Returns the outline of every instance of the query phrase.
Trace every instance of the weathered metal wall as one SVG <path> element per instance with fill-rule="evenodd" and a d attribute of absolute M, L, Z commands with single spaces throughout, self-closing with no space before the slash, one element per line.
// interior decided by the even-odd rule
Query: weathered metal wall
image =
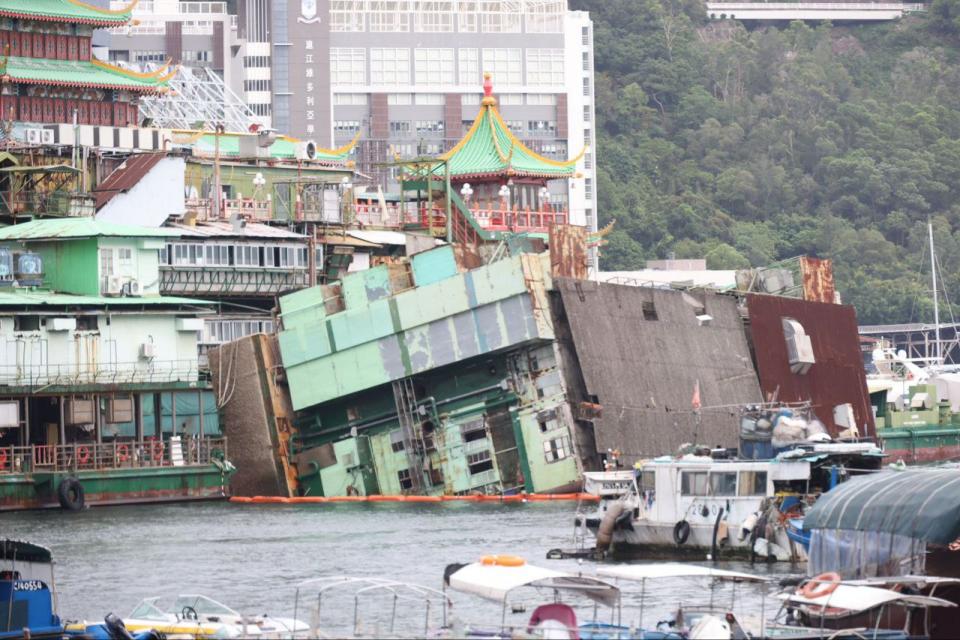
<path fill-rule="evenodd" d="M 814 258 L 803 256 L 800 260 L 800 268 L 803 284 L 803 296 L 805 300 L 829 303 L 835 303 L 835 287 L 831 260 Z"/>
<path fill-rule="evenodd" d="M 851 403 L 862 436 L 874 436 L 875 426 L 860 351 L 855 309 L 849 306 L 762 295 L 749 295 L 748 302 L 751 335 L 761 386 L 765 395 L 777 394 L 780 401 L 811 401 L 818 417 L 835 437 L 840 429 L 834 421 L 834 406 Z M 815 362 L 806 374 L 800 375 L 791 371 L 782 323 L 783 317 L 799 321 L 811 340 Z"/>
<path fill-rule="evenodd" d="M 279 340 L 294 409 L 298 410 L 472 357 L 513 347 L 532 341 L 553 339 L 545 294 L 550 278 L 544 263 L 545 257 L 526 255 L 504 259 L 466 273 L 458 273 L 452 250 L 443 248 L 413 257 L 413 281 L 426 283 L 397 293 L 393 292 L 387 269 L 375 273 L 374 269 L 344 278 L 342 287 L 346 310 L 327 315 L 324 287 L 315 287 L 280 298 L 283 327 Z"/>
<path fill-rule="evenodd" d="M 289 470 L 285 465 L 290 422 L 285 417 L 289 401 L 269 376 L 276 375 L 276 337 L 259 334 L 246 337 L 211 350 L 209 354 L 213 388 L 221 409 L 221 418 L 224 432 L 228 439 L 230 458 L 238 469 L 230 481 L 232 494 L 240 496 L 269 495 L 292 496 L 292 477 L 287 478 Z"/>
<path fill-rule="evenodd" d="M 587 227 L 571 225 L 556 224 L 549 227 L 549 247 L 551 263 L 551 274 L 555 277 L 565 277 L 584 280 L 588 278 L 587 237 Z"/>
<path fill-rule="evenodd" d="M 586 388 L 584 394 L 602 407 L 602 415 L 593 419 L 597 450 L 619 449 L 626 461 L 672 453 L 683 443 L 737 446 L 739 419 L 735 405 L 760 401 L 761 395 L 735 298 L 705 293 L 690 294 L 684 292 L 555 278 Z M 698 428 L 692 409 L 692 395 L 699 379 L 703 421 Z M 711 316 L 703 325 L 697 318 L 697 314 Z"/>

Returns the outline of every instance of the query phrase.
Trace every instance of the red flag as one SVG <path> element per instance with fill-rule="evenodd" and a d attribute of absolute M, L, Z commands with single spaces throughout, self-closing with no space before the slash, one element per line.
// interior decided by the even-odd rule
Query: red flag
<path fill-rule="evenodd" d="M 695 386 L 692 398 L 692 405 L 694 410 L 700 410 L 702 405 L 701 403 L 700 388 L 699 379 L 695 382 Z"/>

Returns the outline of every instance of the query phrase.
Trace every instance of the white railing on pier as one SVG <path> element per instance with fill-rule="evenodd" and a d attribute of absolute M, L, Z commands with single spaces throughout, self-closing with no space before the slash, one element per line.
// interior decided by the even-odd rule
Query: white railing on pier
<path fill-rule="evenodd" d="M 919 3 L 835 3 L 800 2 L 796 3 L 782 2 L 773 3 L 761 2 L 707 2 L 707 15 L 713 19 L 760 20 L 819 20 L 842 21 L 879 21 L 894 20 L 911 13 L 926 11 L 926 5 Z"/>

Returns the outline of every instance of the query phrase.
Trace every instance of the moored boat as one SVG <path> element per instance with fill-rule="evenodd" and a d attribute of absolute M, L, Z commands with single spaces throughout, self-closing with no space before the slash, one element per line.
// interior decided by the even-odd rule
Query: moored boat
<path fill-rule="evenodd" d="M 589 530 L 597 538 L 597 550 L 618 556 L 657 557 L 736 557 L 799 561 L 806 557 L 804 546 L 788 535 L 788 522 L 801 516 L 808 502 L 840 481 L 843 469 L 865 470 L 878 468 L 883 458 L 880 450 L 870 443 L 819 443 L 800 446 L 769 460 L 746 460 L 729 458 L 726 450 L 659 458 L 642 463 L 638 469 L 625 471 L 589 472 L 584 474 L 585 490 L 602 498 L 594 512 L 577 516 L 577 524 Z"/>

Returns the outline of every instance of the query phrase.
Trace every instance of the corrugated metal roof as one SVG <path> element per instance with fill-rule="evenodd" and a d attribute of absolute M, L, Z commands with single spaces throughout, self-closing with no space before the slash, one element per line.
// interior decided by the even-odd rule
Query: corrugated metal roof
<path fill-rule="evenodd" d="M 117 194 L 128 191 L 133 187 L 157 165 L 167 155 L 162 153 L 144 153 L 132 155 L 125 161 L 98 186 L 92 190 L 95 197 L 95 206 L 98 211 Z"/>
<path fill-rule="evenodd" d="M 178 237 L 182 235 L 181 231 L 164 228 L 154 228 L 132 225 L 124 225 L 101 221 L 88 217 L 73 217 L 69 218 L 36 220 L 29 222 L 0 228 L 0 241 L 21 241 L 55 239 L 73 239 L 93 237 Z"/>
<path fill-rule="evenodd" d="M 168 224 L 170 228 L 179 230 L 182 237 L 203 237 L 256 238 L 280 240 L 304 240 L 306 236 L 277 227 L 260 223 L 248 223 L 242 228 L 238 230 L 230 222 L 208 221 L 193 225 L 174 223 Z"/>
<path fill-rule="evenodd" d="M 810 401 L 817 416 L 827 427 L 831 435 L 836 437 L 842 428 L 835 423 L 834 409 L 837 405 L 852 404 L 857 425 L 863 437 L 874 437 L 875 424 L 860 349 L 855 309 L 849 306 L 775 296 L 751 294 L 747 299 L 751 335 L 761 387 L 766 395 L 775 394 L 780 402 Z M 783 323 L 785 318 L 797 321 L 811 341 L 815 362 L 804 375 L 791 371 Z"/>
<path fill-rule="evenodd" d="M 58 293 L 41 290 L 34 290 L 16 289 L 12 287 L 8 289 L 0 289 L 0 307 L 47 306 L 75 307 L 80 306 L 103 307 L 128 306 L 132 307 L 145 306 L 182 306 L 187 305 L 204 307 L 216 304 L 216 302 L 187 298 L 167 296 L 120 297 L 86 296 Z"/>

